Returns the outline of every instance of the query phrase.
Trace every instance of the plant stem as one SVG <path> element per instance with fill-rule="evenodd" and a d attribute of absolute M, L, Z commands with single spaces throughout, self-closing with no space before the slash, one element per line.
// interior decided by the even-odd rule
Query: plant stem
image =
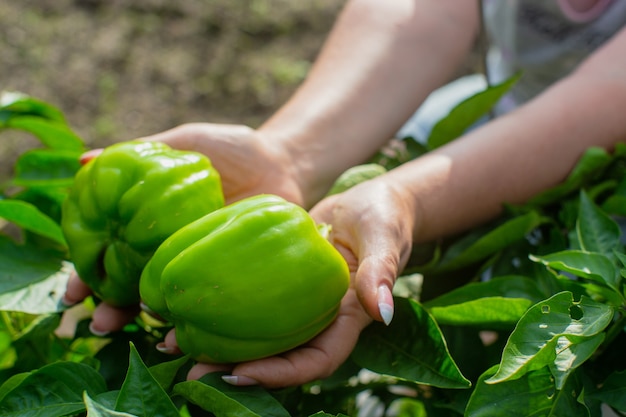
<path fill-rule="evenodd" d="M 5 311 L 0 311 L 1 316 L 2 318 L 2 322 L 7 330 L 11 336 L 13 338 L 17 333 L 13 325 L 9 312 Z"/>

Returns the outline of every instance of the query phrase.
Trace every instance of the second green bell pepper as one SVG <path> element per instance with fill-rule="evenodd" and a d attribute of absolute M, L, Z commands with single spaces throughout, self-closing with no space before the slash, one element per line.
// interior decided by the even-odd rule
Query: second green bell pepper
<path fill-rule="evenodd" d="M 341 300 L 349 287 L 350 275 L 346 261 L 321 232 L 320 228 L 303 208 L 272 195 L 260 195 L 245 199 L 215 211 L 177 231 L 160 246 L 144 270 L 140 283 L 140 292 L 143 303 L 154 312 L 175 325 L 177 342 L 183 352 L 202 362 L 221 363 L 245 361 L 272 355 L 291 349 L 311 339 L 329 325 L 336 318 Z"/>

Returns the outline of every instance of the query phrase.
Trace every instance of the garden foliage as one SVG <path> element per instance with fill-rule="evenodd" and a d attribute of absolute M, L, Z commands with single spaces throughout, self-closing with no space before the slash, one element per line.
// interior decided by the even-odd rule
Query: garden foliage
<path fill-rule="evenodd" d="M 521 206 L 507 206 L 504 214 L 493 222 L 458 236 L 414 248 L 412 259 L 395 287 L 396 312 L 390 327 L 375 322 L 364 331 L 350 359 L 330 378 L 297 387 L 271 391 L 258 387 L 234 388 L 212 373 L 197 381 L 184 380 L 192 361 L 159 353 L 154 347 L 167 330 L 142 315 L 119 332 L 100 338 L 89 333 L 86 318 L 70 334 L 57 330 L 68 311 L 92 311 L 95 301 L 92 297 L 70 310 L 60 302 L 71 267 L 60 226 L 60 205 L 67 194 L 85 146 L 56 107 L 24 95 L 5 93 L 0 100 L 0 129 L 22 129 L 37 138 L 42 146 L 23 153 L 15 162 L 14 175 L 0 190 L 0 393 L 0 415 L 5 416 L 300 416 L 561 416 L 601 416 L 601 404 L 626 414 L 626 343 L 624 310 L 626 306 L 626 249 L 621 227 L 626 213 L 626 146 L 620 145 L 611 153 L 591 147 L 563 182 Z M 407 138 L 384 150 L 372 160 L 389 169 L 448 142 L 483 115 L 505 90 L 506 85 L 493 87 L 463 102 L 438 125 L 423 146 Z"/>

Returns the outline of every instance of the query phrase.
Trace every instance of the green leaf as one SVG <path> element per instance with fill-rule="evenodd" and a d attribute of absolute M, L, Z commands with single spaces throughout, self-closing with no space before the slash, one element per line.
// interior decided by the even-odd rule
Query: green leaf
<path fill-rule="evenodd" d="M 486 297 L 524 298 L 535 302 L 540 301 L 546 297 L 539 288 L 535 280 L 523 276 L 511 275 L 507 276 L 496 277 L 486 281 L 471 283 L 464 285 L 446 293 L 434 299 L 425 302 L 424 306 L 428 308 L 459 304 Z"/>
<path fill-rule="evenodd" d="M 589 338 L 575 341 L 571 341 L 566 337 L 559 337 L 556 348 L 558 354 L 554 362 L 549 366 L 555 379 L 557 389 L 562 389 L 565 384 L 567 379 L 571 373 L 575 371 L 579 366 L 593 355 L 605 339 L 605 333 L 600 333 Z"/>
<path fill-rule="evenodd" d="M 70 274 L 73 269 L 69 263 L 63 263 L 60 269 L 56 272 L 50 271 L 50 275 L 43 279 L 13 291 L 0 293 L 0 311 L 6 311 L 21 312 L 31 314 L 48 314 L 62 311 L 66 308 L 62 303 L 62 299 L 66 289 Z"/>
<path fill-rule="evenodd" d="M 162 362 L 150 367 L 149 370 L 152 375 L 159 384 L 165 391 L 169 389 L 181 367 L 188 363 L 191 360 L 186 355 L 171 361 Z"/>
<path fill-rule="evenodd" d="M 575 302 L 571 292 L 561 292 L 544 301 L 538 303 L 529 309 L 521 319 L 509 338 L 502 354 L 502 358 L 497 373 L 485 382 L 490 383 L 496 383 L 518 378 L 530 371 L 542 368 L 560 360 L 559 356 L 565 346 L 584 342 L 589 338 L 602 332 L 610 323 L 613 317 L 613 308 L 595 301 L 583 296 L 579 302 Z"/>
<path fill-rule="evenodd" d="M 115 407 L 116 410 L 143 416 L 153 415 L 157 414 L 164 417 L 179 417 L 179 412 L 167 394 L 150 373 L 138 353 L 133 343 L 130 343 L 130 356 L 127 374 L 119 393 Z"/>
<path fill-rule="evenodd" d="M 5 380 L 0 387 L 0 404 L 7 394 L 8 394 L 20 385 L 32 372 L 22 372 L 24 373 L 19 373 L 12 376 Z"/>
<path fill-rule="evenodd" d="M 607 197 L 602 203 L 601 207 L 606 213 L 623 217 L 626 217 L 626 177 L 622 176 L 622 177 L 612 194 Z M 618 150 L 616 149 L 615 153 L 617 154 Z"/>
<path fill-rule="evenodd" d="M 609 257 L 612 257 L 615 249 L 620 247 L 620 238 L 621 232 L 617 223 L 611 218 L 592 201 L 584 191 L 580 192 L 580 201 L 578 218 L 576 226 L 576 231 L 580 248 L 585 251 L 592 252 L 597 252 Z"/>
<path fill-rule="evenodd" d="M 88 417 L 136 417 L 135 415 L 123 412 L 114 411 L 95 401 L 90 398 L 87 392 L 85 392 L 83 398 L 86 408 Z"/>
<path fill-rule="evenodd" d="M 27 131 L 36 137 L 48 148 L 80 151 L 84 150 L 84 145 L 82 139 L 77 136 L 66 124 L 53 120 L 46 119 L 36 116 L 25 115 L 23 116 L 13 116 L 6 121 L 6 127 Z"/>
<path fill-rule="evenodd" d="M 451 110 L 449 114 L 438 122 L 434 126 L 427 141 L 428 147 L 431 150 L 444 145 L 460 136 L 482 116 L 492 109 L 497 102 L 520 78 L 520 74 L 519 73 L 498 85 L 490 86 L 486 89 L 464 100 Z"/>
<path fill-rule="evenodd" d="M 61 359 L 64 346 L 53 332 L 59 327 L 60 321 L 60 315 L 57 314 L 37 315 L 25 328 L 21 330 L 18 337 L 12 342 L 17 354 L 15 369 L 19 371 L 26 371 L 39 368 L 47 364 Z M 22 321 L 19 313 L 15 313 L 10 316 L 16 320 Z"/>
<path fill-rule="evenodd" d="M 5 236 L 0 235 L 0 294 L 11 292 L 28 286 L 46 279 L 63 269 L 63 258 L 57 253 L 42 250 L 36 247 L 28 245 L 19 245 L 9 238 Z"/>
<path fill-rule="evenodd" d="M 497 364 L 485 372 L 479 379 L 471 396 L 465 412 L 465 417 L 485 417 L 502 416 L 513 417 L 546 416 L 589 417 L 589 410 L 577 400 L 583 388 L 575 379 L 567 384 L 566 389 L 559 391 L 555 388 L 552 376 L 547 368 L 542 368 L 528 373 L 518 379 L 494 384 L 485 383 L 494 373 L 497 368 Z"/>
<path fill-rule="evenodd" d="M 57 187 L 66 187 L 72 184 L 74 177 L 80 166 L 79 158 L 82 152 L 54 149 L 34 149 L 22 153 L 16 162 L 13 183 L 20 186 Z"/>
<path fill-rule="evenodd" d="M 19 384 L 6 394 L 0 403 L 0 414 L 4 417 L 21 417 L 62 416 L 76 414 L 85 410 L 85 405 L 83 401 L 83 392 L 87 392 L 90 396 L 94 396 L 105 391 L 106 387 L 104 380 L 96 370 L 84 364 L 71 362 L 55 362 L 32 372 L 22 380 Z"/>
<path fill-rule="evenodd" d="M 62 112 L 56 107 L 50 104 L 21 93 L 15 92 L 3 92 L 0 96 L 0 123 L 3 123 L 11 117 L 18 115 L 24 115 L 37 116 L 42 118 L 65 123 L 65 119 Z"/>
<path fill-rule="evenodd" d="M 439 264 L 434 267 L 434 272 L 441 272 L 453 270 L 470 265 L 476 262 L 483 260 L 501 250 L 507 247 L 514 242 L 525 238 L 528 233 L 543 223 L 548 222 L 547 218 L 540 216 L 535 210 L 528 213 L 514 218 L 486 232 L 479 230 L 471 234 L 452 245 L 443 256 Z"/>
<path fill-rule="evenodd" d="M 276 399 L 261 387 L 235 387 L 224 382 L 221 378 L 222 373 L 210 373 L 198 380 L 180 382 L 174 386 L 174 393 L 182 396 L 193 403 L 212 413 L 217 417 L 229 417 L 233 416 L 244 417 L 289 417 L 289 414 Z"/>
<path fill-rule="evenodd" d="M 470 326 L 479 326 L 485 328 L 506 330 L 513 327 L 526 311 L 534 302 L 524 298 L 486 297 L 457 304 L 439 307 L 433 307 L 428 309 L 436 321 L 441 325 Z"/>
<path fill-rule="evenodd" d="M 620 277 L 617 266 L 606 256 L 599 253 L 587 252 L 579 250 L 567 250 L 543 256 L 537 256 L 531 255 L 530 258 L 535 261 L 557 270 L 567 272 L 579 277 L 591 280 L 608 286 L 613 289 L 617 290 Z"/>
<path fill-rule="evenodd" d="M 626 412 L 626 371 L 615 371 L 606 379 L 598 390 L 586 394 L 586 398 L 598 400 L 603 402 L 623 412 Z"/>
<path fill-rule="evenodd" d="M 35 206 L 27 202 L 16 200 L 7 200 L 0 200 L 0 217 L 21 227 L 34 233 L 47 237 L 60 244 L 66 247 L 66 242 L 60 225 L 42 212 Z"/>
<path fill-rule="evenodd" d="M 388 327 L 378 322 L 372 324 L 363 331 L 352 355 L 353 360 L 360 366 L 378 373 L 417 383 L 444 388 L 468 388 L 471 384 L 461 373 L 450 354 L 440 329 L 431 315 L 418 303 L 413 300 L 400 298 L 395 298 L 395 306 L 394 319 Z"/>

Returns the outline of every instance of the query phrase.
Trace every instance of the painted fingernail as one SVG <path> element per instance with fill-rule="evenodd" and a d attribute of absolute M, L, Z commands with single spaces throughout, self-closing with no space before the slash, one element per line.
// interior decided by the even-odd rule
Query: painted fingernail
<path fill-rule="evenodd" d="M 238 386 L 248 386 L 259 385 L 259 382 L 252 378 L 245 376 L 225 375 L 221 377 L 225 382 L 231 385 Z"/>
<path fill-rule="evenodd" d="M 102 337 L 108 335 L 109 333 L 109 331 L 100 330 L 95 327 L 94 327 L 93 323 L 90 323 L 89 328 L 90 332 L 95 335 L 98 336 Z"/>
<path fill-rule="evenodd" d="M 391 322 L 394 314 L 393 299 L 390 289 L 386 286 L 383 285 L 378 288 L 377 296 L 378 300 L 378 305 L 379 311 L 385 325 L 389 325 Z"/>
<path fill-rule="evenodd" d="M 60 301 L 63 306 L 70 307 L 76 304 L 77 302 L 77 301 L 70 298 L 65 294 L 64 294 Z"/>
<path fill-rule="evenodd" d="M 160 352 L 167 354 L 174 354 L 178 353 L 178 349 L 174 347 L 169 346 L 164 343 L 159 343 L 154 347 Z"/>

